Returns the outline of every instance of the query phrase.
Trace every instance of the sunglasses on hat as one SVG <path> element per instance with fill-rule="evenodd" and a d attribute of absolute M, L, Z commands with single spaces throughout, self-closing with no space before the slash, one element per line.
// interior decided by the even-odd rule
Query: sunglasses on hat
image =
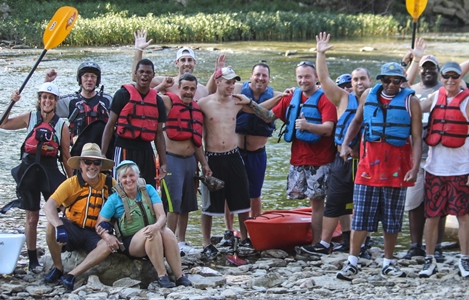
<path fill-rule="evenodd" d="M 308 66 L 313 67 L 315 70 L 315 66 L 312 62 L 308 61 L 301 61 L 301 62 L 297 64 L 297 67 L 305 65 Z"/>

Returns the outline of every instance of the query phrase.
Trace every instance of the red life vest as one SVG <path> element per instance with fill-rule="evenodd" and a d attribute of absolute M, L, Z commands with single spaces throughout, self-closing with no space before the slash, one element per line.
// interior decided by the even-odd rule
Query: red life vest
<path fill-rule="evenodd" d="M 129 84 L 124 84 L 123 86 L 130 94 L 130 100 L 124 107 L 120 113 L 116 125 L 116 131 L 119 136 L 123 138 L 132 139 L 140 138 L 145 141 L 152 142 L 155 138 L 158 126 L 159 113 L 157 105 L 157 91 L 151 88 L 143 100 L 141 95 L 133 85 Z"/>
<path fill-rule="evenodd" d="M 438 92 L 438 98 L 436 103 L 430 114 L 429 121 L 429 127 L 425 141 L 429 146 L 435 146 L 441 142 L 442 145 L 449 148 L 458 148 L 463 146 L 468 136 L 469 127 L 469 123 L 463 114 L 460 108 L 460 105 L 465 98 L 469 96 L 469 90 L 467 89 L 461 92 L 448 104 L 447 101 L 446 90 L 442 86 Z"/>
<path fill-rule="evenodd" d="M 37 121 L 32 130 L 28 134 L 22 146 L 22 153 L 26 153 L 41 156 L 54 157 L 58 157 L 58 154 L 60 146 L 60 140 L 56 133 L 56 127 L 57 123 L 60 119 L 56 113 L 49 123 L 43 122 L 42 114 L 38 111 L 36 114 L 36 119 Z"/>
<path fill-rule="evenodd" d="M 107 123 L 109 116 L 108 110 L 106 108 L 103 102 L 99 101 L 98 104 L 91 108 L 86 100 L 81 100 L 76 103 L 77 114 L 70 123 L 70 126 L 69 126 L 72 136 L 73 137 L 80 134 L 84 129 L 89 124 L 96 120 L 103 120 Z"/>
<path fill-rule="evenodd" d="M 186 104 L 175 94 L 169 92 L 165 93 L 172 99 L 172 107 L 168 115 L 167 121 L 165 124 L 165 130 L 169 139 L 177 141 L 183 141 L 192 139 L 196 147 L 200 147 L 202 144 L 203 122 L 203 115 L 197 103 L 193 100 L 191 104 Z"/>

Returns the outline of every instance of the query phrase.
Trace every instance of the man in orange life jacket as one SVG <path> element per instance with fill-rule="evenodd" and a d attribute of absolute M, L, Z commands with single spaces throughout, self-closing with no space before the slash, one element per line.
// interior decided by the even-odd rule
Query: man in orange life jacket
<path fill-rule="evenodd" d="M 117 166 L 123 160 L 131 160 L 137 163 L 140 170 L 140 177 L 145 179 L 146 183 L 150 184 L 156 187 L 156 161 L 151 142 L 153 141 L 159 156 L 160 166 L 160 179 L 166 175 L 166 149 L 162 126 L 166 121 L 167 117 L 164 103 L 160 96 L 158 96 L 156 90 L 151 88 L 150 84 L 155 75 L 153 63 L 147 59 L 142 59 L 137 64 L 135 71 L 135 77 L 136 81 L 135 85 L 129 84 L 125 84 L 115 93 L 111 107 L 109 120 L 105 127 L 102 139 L 102 150 L 104 155 L 107 151 L 113 134 L 115 129 L 117 135 L 115 143 L 114 160 Z"/>
<path fill-rule="evenodd" d="M 469 277 L 469 203 L 468 199 L 469 191 L 469 103 L 469 89 L 461 90 L 462 71 L 460 65 L 455 62 L 448 62 L 441 67 L 440 81 L 444 84 L 436 92 L 429 96 L 427 100 L 421 102 L 422 110 L 426 112 L 430 111 L 430 116 L 428 121 L 429 127 L 424 141 L 430 146 L 425 166 L 425 193 L 424 200 L 426 221 L 424 233 L 426 244 L 426 256 L 424 265 L 418 277 L 429 277 L 437 272 L 437 266 L 434 259 L 436 242 L 437 243 L 439 219 L 447 214 L 456 215 L 459 223 L 459 241 L 461 249 L 461 256 L 459 260 L 459 272 L 463 278 Z"/>
<path fill-rule="evenodd" d="M 341 148 L 341 156 L 345 161 L 353 152 L 350 143 L 360 130 L 363 123 L 364 127 L 360 148 L 360 157 L 354 189 L 354 213 L 352 223 L 352 231 L 349 256 L 347 262 L 342 270 L 338 272 L 337 278 L 350 281 L 358 272 L 358 257 L 362 243 L 366 236 L 368 231 L 377 231 L 378 222 L 381 221 L 384 233 L 384 255 L 381 276 L 403 277 L 407 275 L 397 267 L 393 261 L 394 249 L 398 235 L 401 230 L 405 202 L 406 188 L 413 185 L 417 177 L 421 155 L 422 134 L 421 109 L 417 98 L 413 95 L 415 91 L 405 88 L 401 88 L 401 84 L 406 81 L 403 68 L 398 63 L 386 63 L 381 68 L 381 73 L 376 78 L 382 82 L 363 92 L 356 114 L 347 131 Z"/>
<path fill-rule="evenodd" d="M 80 89 L 78 92 L 61 96 L 57 104 L 57 113 L 60 117 L 69 119 L 71 133 L 72 137 L 77 137 L 84 129 L 87 125 L 96 120 L 102 120 L 107 123 L 109 115 L 108 110 L 112 101 L 112 96 L 103 92 L 104 85 L 98 93 L 97 89 L 101 82 L 101 68 L 97 63 L 90 61 L 81 63 L 78 68 L 76 78 Z M 54 69 L 50 69 L 46 74 L 45 82 L 51 82 L 57 77 L 57 73 Z"/>
<path fill-rule="evenodd" d="M 56 283 L 59 279 L 68 291 L 73 290 L 74 278 L 105 259 L 108 255 L 119 247 L 119 243 L 116 237 L 112 235 L 105 235 L 105 239 L 101 239 L 95 229 L 97 219 L 102 206 L 110 194 L 110 190 L 116 181 L 112 178 L 101 173 L 110 169 L 114 166 L 114 161 L 101 157 L 101 150 L 97 144 L 89 143 L 84 145 L 80 156 L 71 157 L 67 162 L 70 167 L 79 171 L 77 175 L 71 177 L 64 181 L 50 197 L 43 208 L 48 222 L 46 233 L 46 239 L 53 262 L 54 268 L 43 277 L 47 283 Z M 88 254 L 83 262 L 67 273 L 63 268 L 61 257 L 61 251 L 74 251 L 84 249 Z M 57 211 L 60 206 L 65 207 L 66 218 L 60 218 Z M 105 228 L 109 231 L 113 228 Z"/>
<path fill-rule="evenodd" d="M 198 210 L 197 199 L 197 188 L 194 178 L 197 174 L 197 162 L 201 163 L 203 174 L 207 176 L 213 175 L 205 157 L 202 144 L 203 124 L 203 115 L 198 105 L 194 100 L 198 85 L 197 78 L 190 73 L 185 73 L 179 76 L 178 85 L 178 94 L 167 92 L 162 96 L 168 115 L 164 130 L 168 168 L 162 187 L 162 198 L 167 214 L 168 227 L 174 232 L 177 237 L 181 255 L 197 253 L 192 247 L 185 242 L 186 231 L 190 212 Z M 163 92 L 174 84 L 173 78 L 167 77 L 164 82 L 157 87 L 158 91 Z"/>

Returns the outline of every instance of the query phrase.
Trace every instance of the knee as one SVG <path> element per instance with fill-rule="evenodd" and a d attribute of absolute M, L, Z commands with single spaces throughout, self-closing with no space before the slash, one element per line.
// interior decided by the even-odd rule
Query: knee
<path fill-rule="evenodd" d="M 39 211 L 31 211 L 26 214 L 26 222 L 30 225 L 34 225 L 35 227 L 38 223 L 39 219 Z"/>

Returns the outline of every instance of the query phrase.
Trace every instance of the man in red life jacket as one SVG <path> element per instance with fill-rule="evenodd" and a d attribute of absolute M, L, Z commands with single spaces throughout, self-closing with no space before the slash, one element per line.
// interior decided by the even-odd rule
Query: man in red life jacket
<path fill-rule="evenodd" d="M 405 201 L 406 188 L 416 181 L 421 155 L 422 133 L 421 112 L 418 100 L 413 94 L 413 90 L 401 88 L 401 84 L 406 81 L 403 68 L 398 63 L 386 63 L 381 68 L 381 73 L 376 78 L 382 82 L 371 89 L 366 90 L 361 97 L 361 101 L 354 118 L 350 125 L 342 144 L 341 157 L 346 160 L 353 152 L 349 144 L 359 131 L 363 123 L 364 129 L 361 142 L 359 163 L 354 188 L 354 213 L 352 223 L 351 247 L 348 260 L 343 269 L 337 273 L 337 278 L 350 281 L 358 272 L 358 257 L 362 242 L 365 238 L 368 231 L 377 231 L 378 223 L 381 219 L 384 233 L 384 258 L 381 273 L 384 276 L 402 277 L 407 275 L 399 269 L 393 261 L 394 249 L 398 235 L 401 230 Z"/>
<path fill-rule="evenodd" d="M 430 111 L 430 116 L 428 121 L 429 127 L 424 141 L 430 146 L 425 166 L 425 196 L 424 200 L 426 221 L 424 234 L 426 243 L 426 252 L 425 263 L 418 277 L 429 277 L 437 272 L 437 266 L 434 259 L 438 232 L 439 219 L 449 214 L 456 215 L 459 223 L 459 241 L 461 249 L 461 256 L 458 264 L 460 275 L 465 278 L 469 276 L 469 203 L 468 199 L 469 191 L 469 104 L 469 90 L 460 88 L 462 71 L 460 65 L 455 62 L 448 62 L 441 67 L 440 81 L 444 84 L 436 92 L 429 96 L 427 100 L 421 102 L 422 110 L 426 112 Z"/>
<path fill-rule="evenodd" d="M 150 184 L 156 187 L 156 161 L 151 142 L 153 141 L 159 156 L 160 166 L 160 178 L 164 177 L 166 173 L 166 152 L 165 141 L 163 133 L 163 123 L 166 122 L 166 110 L 163 100 L 157 95 L 157 91 L 151 88 L 150 84 L 155 75 L 153 63 L 147 59 L 143 59 L 136 64 L 135 75 L 136 81 L 135 85 L 129 84 L 124 84 L 115 94 L 112 102 L 109 120 L 105 127 L 102 139 L 102 150 L 104 156 L 107 151 L 112 137 L 114 133 L 114 128 L 117 135 L 115 143 L 114 160 L 117 166 L 123 160 L 131 160 L 137 163 L 141 172 L 140 177 L 145 179 L 146 183 Z"/>

